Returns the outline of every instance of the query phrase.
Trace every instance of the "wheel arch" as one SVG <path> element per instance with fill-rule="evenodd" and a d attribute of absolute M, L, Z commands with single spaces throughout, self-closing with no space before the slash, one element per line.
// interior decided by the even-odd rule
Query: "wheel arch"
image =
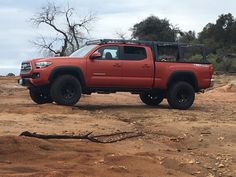
<path fill-rule="evenodd" d="M 189 84 L 193 86 L 194 90 L 197 91 L 199 90 L 197 78 L 195 74 L 193 73 L 195 72 L 189 71 L 176 71 L 174 72 L 169 76 L 167 84 L 167 88 L 172 87 L 170 86 L 177 82 L 182 81 L 188 82 Z"/>
<path fill-rule="evenodd" d="M 81 68 L 73 66 L 61 66 L 54 68 L 51 72 L 48 79 L 51 84 L 53 81 L 54 80 L 58 77 L 62 75 L 71 75 L 77 78 L 80 82 L 82 87 L 84 88 L 86 85 L 84 75 L 81 69 Z"/>

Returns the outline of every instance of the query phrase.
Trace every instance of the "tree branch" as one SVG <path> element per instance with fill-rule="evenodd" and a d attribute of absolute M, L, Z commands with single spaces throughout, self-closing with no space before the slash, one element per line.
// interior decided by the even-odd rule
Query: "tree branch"
<path fill-rule="evenodd" d="M 49 43 L 47 43 L 44 37 L 42 37 L 40 38 L 41 42 L 37 42 L 35 41 L 31 42 L 36 46 L 37 46 L 42 49 L 48 50 L 49 52 L 55 54 L 53 55 L 57 55 L 59 54 L 60 56 L 60 51 L 57 51 L 53 49 L 53 44 L 59 39 L 55 39 Z"/>
<path fill-rule="evenodd" d="M 141 132 L 123 132 L 110 134 L 100 135 L 96 136 L 92 135 L 92 132 L 86 134 L 80 135 L 48 135 L 33 133 L 27 131 L 20 133 L 20 136 L 32 137 L 42 139 L 86 139 L 92 142 L 98 143 L 102 143 L 104 144 L 109 143 L 113 143 L 131 138 L 139 137 L 145 135 Z"/>
<path fill-rule="evenodd" d="M 31 18 L 31 20 L 35 25 L 40 26 L 41 24 L 45 24 L 46 25 L 52 29 L 58 34 L 64 37 L 62 38 L 63 43 L 61 47 L 60 52 L 61 53 L 57 52 L 56 53 L 61 55 L 59 56 L 64 56 L 75 51 L 76 50 L 80 47 L 80 41 L 85 39 L 87 39 L 83 37 L 83 33 L 79 31 L 79 27 L 85 29 L 89 34 L 89 30 L 88 26 L 90 22 L 91 22 L 96 18 L 94 17 L 91 12 L 88 16 L 85 16 L 81 21 L 81 23 L 72 22 L 72 17 L 74 13 L 74 9 L 69 7 L 69 4 L 65 11 L 62 11 L 53 3 L 48 3 L 47 5 L 42 8 L 40 13 L 38 13 L 35 17 Z M 42 44 L 35 42 L 34 44 L 39 47 L 50 50 L 48 51 L 54 53 L 55 53 L 55 50 L 54 51 L 52 47 L 52 43 L 45 45 L 45 41 L 44 40 Z M 60 17 L 65 17 L 66 24 L 66 28 L 64 29 L 56 23 L 56 19 Z M 54 41 L 55 43 L 58 41 Z"/>

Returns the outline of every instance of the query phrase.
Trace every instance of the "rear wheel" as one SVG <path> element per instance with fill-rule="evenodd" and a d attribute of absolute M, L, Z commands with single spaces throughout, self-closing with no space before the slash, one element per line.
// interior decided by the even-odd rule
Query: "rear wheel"
<path fill-rule="evenodd" d="M 140 98 L 144 104 L 145 103 L 147 105 L 152 106 L 156 106 L 160 104 L 163 100 L 164 98 L 164 94 L 161 92 L 156 92 L 152 91 L 154 92 L 145 92 L 140 94 Z"/>
<path fill-rule="evenodd" d="M 170 106 L 175 109 L 179 109 L 183 110 L 187 109 L 191 107 L 194 101 L 195 97 L 195 92 L 193 87 L 189 83 L 180 81 L 182 82 L 178 82 L 171 87 L 170 88 L 167 94 L 167 99 Z"/>
<path fill-rule="evenodd" d="M 45 91 L 43 91 L 35 89 L 30 89 L 29 94 L 30 92 L 30 96 L 33 101 L 38 104 L 41 104 L 52 103 L 53 101 L 51 97 L 49 92 Z"/>
<path fill-rule="evenodd" d="M 76 104 L 79 100 L 81 96 L 81 86 L 79 80 L 73 76 L 69 75 L 62 75 L 64 76 L 59 76 L 53 83 L 51 87 L 51 95 L 53 99 L 57 104 L 71 106 Z"/>

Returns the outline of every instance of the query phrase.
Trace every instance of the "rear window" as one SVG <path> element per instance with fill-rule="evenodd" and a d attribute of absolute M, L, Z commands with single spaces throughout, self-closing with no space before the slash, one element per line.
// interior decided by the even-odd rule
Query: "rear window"
<path fill-rule="evenodd" d="M 147 56 L 145 48 L 141 47 L 125 46 L 123 48 L 123 55 L 122 59 L 127 60 L 142 60 L 146 58 L 147 58 Z"/>

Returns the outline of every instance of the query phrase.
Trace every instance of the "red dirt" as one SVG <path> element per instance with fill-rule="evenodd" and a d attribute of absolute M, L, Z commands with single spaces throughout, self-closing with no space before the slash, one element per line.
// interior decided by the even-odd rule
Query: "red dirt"
<path fill-rule="evenodd" d="M 216 88 L 203 94 L 199 94 L 193 107 L 188 111 L 170 110 L 165 100 L 158 108 L 148 107 L 142 104 L 136 95 L 122 93 L 107 95 L 101 95 L 83 96 L 76 107 L 64 107 L 53 104 L 37 105 L 30 100 L 26 89 L 16 85 L 16 78 L 0 78 L 0 94 L 1 98 L 0 107 L 0 176 L 31 177 L 45 176 L 49 177 L 66 176 L 123 176 L 138 176 L 142 177 L 161 176 L 179 176 L 183 177 L 192 176 L 206 177 L 219 176 L 236 176 L 236 86 L 231 84 L 236 78 L 235 76 L 217 76 Z M 112 133 L 122 131 L 143 131 L 145 136 L 131 139 L 111 144 L 98 144 L 83 140 L 43 140 L 17 136 L 22 132 L 27 130 L 34 132 L 49 134 L 75 134 L 93 131 L 95 135 Z"/>

